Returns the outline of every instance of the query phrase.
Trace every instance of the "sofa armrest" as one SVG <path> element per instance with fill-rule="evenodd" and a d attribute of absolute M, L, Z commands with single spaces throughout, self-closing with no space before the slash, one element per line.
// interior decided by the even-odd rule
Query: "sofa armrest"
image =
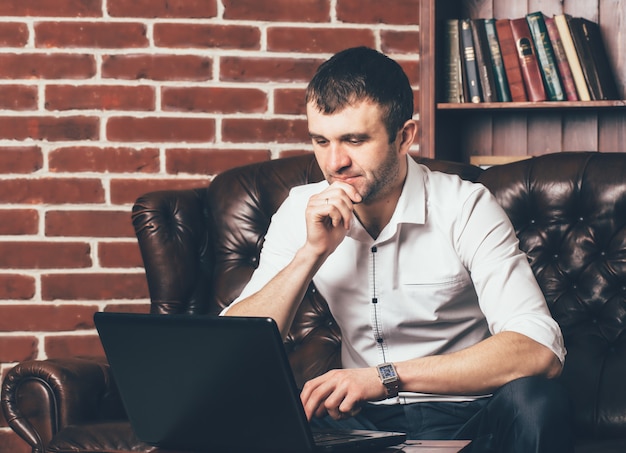
<path fill-rule="evenodd" d="M 125 411 L 111 377 L 108 365 L 104 357 L 71 358 L 24 361 L 9 371 L 3 381 L 1 399 L 2 409 L 9 426 L 33 448 L 33 452 L 44 452 L 46 446 L 55 435 L 66 426 L 104 420 L 126 419 Z"/>

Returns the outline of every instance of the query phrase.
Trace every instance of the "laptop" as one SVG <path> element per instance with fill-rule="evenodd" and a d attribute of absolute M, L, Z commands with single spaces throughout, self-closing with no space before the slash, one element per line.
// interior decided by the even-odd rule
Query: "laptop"
<path fill-rule="evenodd" d="M 165 449 L 181 449 L 224 452 L 238 451 L 313 452 L 356 451 L 377 450 L 402 443 L 406 434 L 371 431 L 353 431 L 325 433 L 316 432 L 315 436 L 323 439 L 317 442 L 307 420 L 281 338 L 275 322 L 269 318 L 258 318 L 141 314 L 96 312 L 94 320 L 115 381 L 131 424 L 138 438 L 145 443 Z"/>

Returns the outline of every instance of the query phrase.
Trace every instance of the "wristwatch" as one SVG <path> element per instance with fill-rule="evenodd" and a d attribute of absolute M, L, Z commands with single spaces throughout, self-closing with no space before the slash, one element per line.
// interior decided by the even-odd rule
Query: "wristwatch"
<path fill-rule="evenodd" d="M 377 370 L 382 383 L 385 387 L 387 394 L 387 398 L 390 398 L 398 396 L 399 390 L 399 379 L 395 367 L 392 363 L 384 363 L 376 366 Z"/>

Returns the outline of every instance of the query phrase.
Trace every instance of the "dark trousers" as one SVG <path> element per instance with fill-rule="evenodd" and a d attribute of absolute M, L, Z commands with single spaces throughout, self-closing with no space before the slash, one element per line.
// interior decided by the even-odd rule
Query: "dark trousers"
<path fill-rule="evenodd" d="M 530 377 L 516 380 L 501 387 L 491 397 L 469 402 L 446 402 L 418 403 L 392 406 L 367 404 L 357 416 L 351 419 L 337 422 L 328 417 L 313 423 L 319 426 L 330 426 L 357 429 L 368 429 L 406 432 L 408 439 L 472 439 L 471 451 L 478 453 L 531 453 L 535 452 L 570 453 L 574 451 L 571 423 L 571 409 L 567 395 L 558 382 L 539 377 Z"/>

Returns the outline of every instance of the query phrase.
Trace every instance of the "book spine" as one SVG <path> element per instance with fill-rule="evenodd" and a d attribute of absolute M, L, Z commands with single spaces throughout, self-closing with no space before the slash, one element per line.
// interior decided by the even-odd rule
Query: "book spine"
<path fill-rule="evenodd" d="M 554 16 L 555 21 L 567 60 L 569 64 L 579 100 L 584 101 L 589 101 L 591 98 L 583 72 L 582 67 L 573 40 L 568 23 L 568 17 L 563 14 Z"/>
<path fill-rule="evenodd" d="M 462 46 L 464 67 L 465 68 L 466 84 L 468 91 L 467 101 L 474 103 L 480 103 L 481 101 L 480 85 L 473 41 L 471 26 L 471 21 L 468 19 L 460 19 L 460 37 Z"/>
<path fill-rule="evenodd" d="M 593 58 L 587 41 L 585 37 L 581 18 L 568 17 L 568 24 L 575 48 L 579 58 L 587 86 L 590 94 L 591 100 L 600 100 L 601 96 L 599 82 L 597 78 L 597 73 L 595 72 Z"/>
<path fill-rule="evenodd" d="M 496 28 L 507 79 L 512 101 L 517 102 L 527 101 L 528 99 L 522 76 L 521 69 L 514 38 L 513 37 L 509 19 L 496 19 Z"/>
<path fill-rule="evenodd" d="M 593 68 L 598 85 L 599 100 L 609 100 L 618 99 L 618 91 L 617 86 L 604 44 L 598 24 L 589 20 L 583 18 L 581 22 L 583 33 L 585 38 L 593 60 Z"/>
<path fill-rule="evenodd" d="M 524 82 L 527 92 L 529 101 L 538 102 L 547 100 L 547 96 L 537 58 L 530 31 L 525 17 L 521 18 L 510 20 L 511 28 L 516 45 Z"/>
<path fill-rule="evenodd" d="M 494 19 L 485 19 L 484 25 L 490 52 L 497 97 L 498 101 L 503 102 L 511 102 L 511 96 L 501 51 Z"/>
<path fill-rule="evenodd" d="M 564 101 L 566 98 L 561 82 L 554 51 L 548 33 L 543 14 L 540 12 L 535 12 L 525 15 L 535 48 L 537 59 L 545 87 L 548 100 L 553 101 Z"/>
<path fill-rule="evenodd" d="M 483 102 L 497 102 L 497 97 L 492 62 L 484 24 L 484 19 L 473 19 L 471 22 L 472 35 L 474 44 L 476 60 L 481 88 L 482 98 Z"/>
<path fill-rule="evenodd" d="M 444 26 L 442 39 L 444 52 L 442 67 L 444 79 L 441 95 L 441 99 L 445 102 L 452 103 L 462 103 L 464 99 L 463 94 L 463 84 L 459 37 L 459 23 L 458 19 L 450 19 L 445 21 Z"/>
<path fill-rule="evenodd" d="M 554 17 L 546 17 L 545 22 L 549 38 L 551 42 L 558 68 L 566 98 L 569 101 L 575 101 L 579 100 L 571 69 L 564 50 L 562 41 Z"/>

